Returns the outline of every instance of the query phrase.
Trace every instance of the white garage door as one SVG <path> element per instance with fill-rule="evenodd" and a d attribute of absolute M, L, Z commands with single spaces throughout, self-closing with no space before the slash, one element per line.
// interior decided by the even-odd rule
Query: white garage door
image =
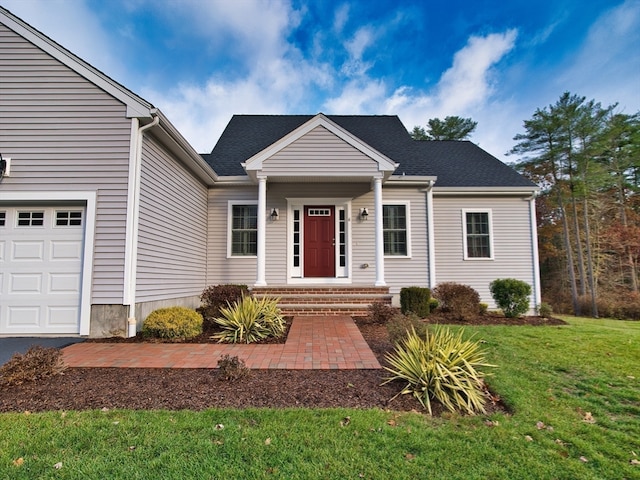
<path fill-rule="evenodd" d="M 0 334 L 79 334 L 83 242 L 84 236 L 85 212 L 83 207 L 0 207 Z"/>

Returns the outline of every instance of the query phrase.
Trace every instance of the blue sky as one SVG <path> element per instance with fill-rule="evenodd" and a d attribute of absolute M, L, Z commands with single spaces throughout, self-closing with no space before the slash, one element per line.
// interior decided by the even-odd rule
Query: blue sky
<path fill-rule="evenodd" d="M 161 109 L 200 153 L 210 151 L 233 113 L 305 114 L 397 114 L 409 131 L 416 125 L 425 126 L 429 118 L 456 115 L 474 118 L 479 124 L 471 139 L 505 162 L 516 159 L 503 156 L 514 144 L 513 138 L 536 109 L 554 103 L 565 90 L 607 104 L 619 102 L 619 110 L 630 114 L 640 110 L 640 0 L 509 0 L 395 0 L 313 1 L 281 0 L 0 0 L 0 4 Z"/>

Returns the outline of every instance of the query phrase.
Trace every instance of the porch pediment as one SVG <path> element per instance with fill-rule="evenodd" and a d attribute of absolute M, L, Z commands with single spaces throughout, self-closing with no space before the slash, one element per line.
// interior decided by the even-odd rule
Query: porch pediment
<path fill-rule="evenodd" d="M 249 176 L 255 180 L 258 176 L 267 176 L 270 180 L 287 182 L 296 181 L 369 181 L 373 178 L 389 178 L 398 165 L 386 156 L 365 143 L 332 121 L 322 114 L 318 114 L 313 118 L 263 150 L 259 152 L 243 163 L 243 167 Z"/>

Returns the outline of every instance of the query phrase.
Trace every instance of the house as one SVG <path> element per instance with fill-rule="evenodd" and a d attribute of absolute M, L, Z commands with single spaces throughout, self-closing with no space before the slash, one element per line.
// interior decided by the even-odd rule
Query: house
<path fill-rule="evenodd" d="M 432 287 L 445 280 L 469 284 L 493 307 L 488 285 L 494 278 L 515 277 L 533 285 L 532 305 L 540 304 L 534 196 L 538 188 L 472 142 L 414 142 L 397 116 L 269 115 L 234 115 L 212 152 L 199 156 L 161 111 L 4 9 L 0 8 L 0 153 L 7 162 L 7 171 L 0 184 L 0 335 L 75 334 L 97 336 L 135 332 L 150 311 L 166 305 L 197 306 L 204 286 L 225 283 L 246 283 L 258 294 L 276 294 L 298 311 L 352 312 L 375 299 L 397 299 L 401 287 L 415 285 Z"/>

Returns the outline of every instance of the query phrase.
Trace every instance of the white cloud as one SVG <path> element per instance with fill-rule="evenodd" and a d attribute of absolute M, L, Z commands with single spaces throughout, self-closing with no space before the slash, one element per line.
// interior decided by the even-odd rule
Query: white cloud
<path fill-rule="evenodd" d="M 554 83 L 558 91 L 558 96 L 565 90 L 592 98 L 604 104 L 619 102 L 622 107 L 627 107 L 629 114 L 640 108 L 640 0 L 628 0 L 601 15 L 590 28 L 586 39 L 579 51 L 566 69 L 557 75 Z"/>
<path fill-rule="evenodd" d="M 288 49 L 286 35 L 300 22 L 300 13 L 292 8 L 289 2 L 282 0 L 263 1 L 259 0 L 224 1 L 178 0 L 149 0 L 149 4 L 156 12 L 163 12 L 177 31 L 189 29 L 190 33 L 196 33 L 204 42 L 202 46 L 227 49 L 237 54 L 238 61 L 250 64 L 261 59 L 281 57 Z M 158 7 L 158 2 L 163 3 L 166 8 Z"/>
<path fill-rule="evenodd" d="M 373 63 L 363 61 L 363 56 L 366 49 L 373 44 L 375 37 L 375 31 L 369 26 L 365 26 L 357 30 L 352 39 L 345 43 L 345 48 L 348 54 L 348 59 L 342 67 L 341 72 L 350 77 L 364 75 Z"/>
<path fill-rule="evenodd" d="M 499 61 L 513 48 L 517 34 L 514 29 L 501 34 L 491 34 L 485 37 L 472 36 L 465 47 L 456 53 L 454 57 L 453 66 L 443 74 L 437 88 L 440 109 L 451 114 L 457 112 L 466 111 L 485 102 L 492 92 L 491 74 L 493 66 Z"/>
<path fill-rule="evenodd" d="M 484 37 L 474 36 L 470 37 L 466 45 L 454 55 L 452 66 L 442 74 L 438 83 L 432 91 L 426 93 L 404 86 L 400 87 L 389 93 L 383 81 L 364 77 L 350 82 L 344 87 L 339 95 L 326 101 L 325 105 L 330 113 L 398 114 L 405 124 L 410 129 L 415 125 L 424 125 L 429 118 L 451 115 L 471 116 L 475 118 L 492 99 L 494 67 L 514 48 L 517 33 L 514 29 L 501 33 L 491 34 Z"/>
<path fill-rule="evenodd" d="M 350 9 L 348 4 L 344 4 L 339 7 L 336 11 L 334 16 L 333 29 L 336 33 L 342 33 L 343 30 L 349 18 Z"/>
<path fill-rule="evenodd" d="M 379 80 L 370 80 L 364 83 L 358 80 L 353 80 L 342 87 L 341 95 L 325 102 L 323 109 L 326 109 L 325 113 L 332 114 L 359 114 L 382 113 L 377 108 L 385 102 L 386 88 L 383 82 Z"/>

